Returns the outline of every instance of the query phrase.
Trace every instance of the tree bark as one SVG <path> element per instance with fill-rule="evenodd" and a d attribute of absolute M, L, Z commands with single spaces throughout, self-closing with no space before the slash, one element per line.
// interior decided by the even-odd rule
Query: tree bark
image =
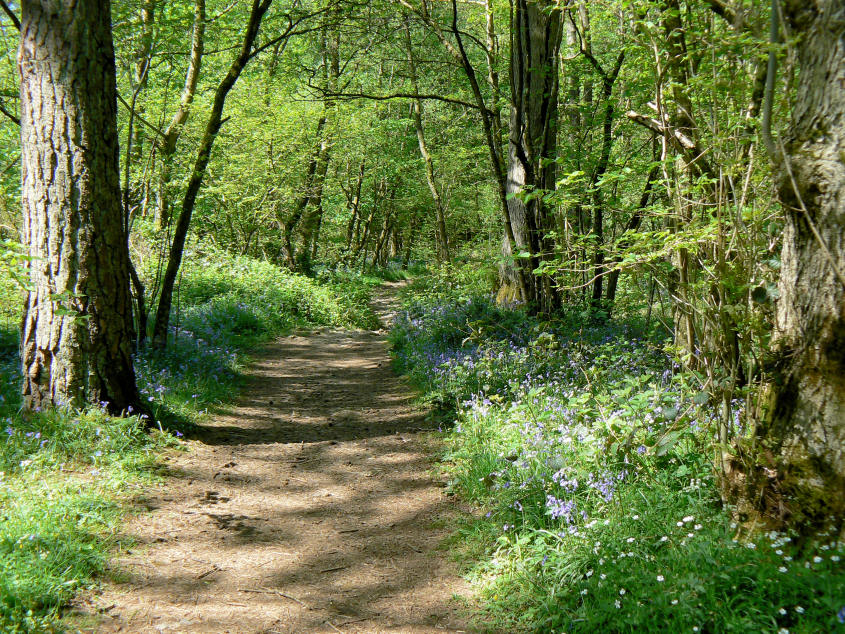
<path fill-rule="evenodd" d="M 501 129 L 497 111 L 487 107 L 474 67 L 464 46 L 461 31 L 458 26 L 457 0 L 451 0 L 452 10 L 452 19 L 451 30 L 457 45 L 452 44 L 439 24 L 430 17 L 425 2 L 419 10 L 403 0 L 398 0 L 402 5 L 416 14 L 432 31 L 447 51 L 462 68 L 468 80 L 481 117 L 482 127 L 489 153 L 491 171 L 494 180 L 502 214 L 505 233 L 503 252 L 509 257 L 515 248 L 515 239 L 508 201 L 507 172 L 501 146 Z M 517 260 L 513 272 L 521 297 L 525 300 L 528 296 L 530 274 L 522 261 Z M 492 29 L 492 12 L 487 12 L 488 32 Z M 488 48 L 488 61 L 494 51 Z M 494 100 L 493 107 L 497 109 L 498 103 Z"/>
<path fill-rule="evenodd" d="M 604 196 L 601 189 L 600 182 L 606 172 L 609 162 L 613 141 L 612 132 L 614 109 L 612 98 L 613 87 L 620 71 L 624 58 L 624 51 L 619 53 L 616 64 L 610 74 L 605 71 L 591 52 L 585 52 L 594 67 L 602 77 L 602 95 L 604 102 L 604 116 L 602 128 L 602 148 L 598 163 L 591 179 L 591 186 L 594 209 L 593 214 L 592 231 L 595 237 L 595 248 L 593 260 L 593 291 L 591 300 L 592 310 L 599 311 L 603 309 L 602 303 L 603 283 L 605 272 L 604 221 Z"/>
<path fill-rule="evenodd" d="M 23 1 L 20 50 L 23 240 L 29 247 L 31 289 L 27 296 L 21 336 L 24 408 L 32 409 L 63 405 L 103 404 L 114 414 L 140 406 L 132 358 L 134 339 L 127 236 L 121 201 L 117 128 L 115 63 L 111 27 L 111 9 L 108 1 L 78 0 L 47 3 L 27 0 Z"/>
<path fill-rule="evenodd" d="M 316 243 L 318 228 L 322 222 L 323 207 L 322 202 L 327 172 L 331 158 L 332 138 L 332 126 L 334 122 L 335 103 L 331 97 L 324 97 L 323 112 L 324 125 L 317 160 L 312 191 L 308 193 L 302 219 L 300 248 L 295 260 L 297 270 L 307 275 L 312 274 L 312 262 L 317 250 Z M 323 54 L 324 80 L 327 95 L 337 93 L 340 70 L 340 30 L 337 23 L 339 18 L 337 7 L 332 10 L 329 23 L 323 26 Z"/>
<path fill-rule="evenodd" d="M 347 257 L 351 252 L 355 230 L 360 224 L 360 198 L 365 172 L 365 167 L 366 157 L 361 159 L 354 192 L 348 200 L 349 204 L 348 207 L 351 212 L 346 231 L 346 245 L 343 254 L 343 258 Z"/>
<path fill-rule="evenodd" d="M 775 476 L 766 478 L 770 495 L 756 495 L 753 499 L 764 513 L 798 526 L 823 524 L 831 515 L 841 523 L 845 514 L 845 316 L 845 94 L 845 4 L 840 0 L 785 0 L 782 9 L 791 33 L 797 36 L 796 48 L 800 70 L 790 129 L 786 137 L 780 164 L 779 197 L 786 214 L 775 328 L 772 345 L 776 361 L 774 381 L 768 386 L 768 406 L 756 430 L 763 446 L 772 457 Z"/>
<path fill-rule="evenodd" d="M 673 111 L 665 123 L 663 132 L 667 144 L 674 144 L 678 136 L 688 140 L 688 145 L 698 148 L 700 144 L 690 91 L 691 78 L 684 25 L 681 19 L 682 13 L 678 0 L 666 0 L 661 8 L 661 17 L 668 56 L 667 68 L 669 73 Z M 682 247 L 673 255 L 673 263 L 677 270 L 676 291 L 673 295 L 674 343 L 685 352 L 687 357 L 686 364 L 691 369 L 697 369 L 699 352 L 697 343 L 700 339 L 697 334 L 691 287 L 694 273 L 693 262 L 689 249 Z M 691 196 L 678 197 L 676 217 L 672 221 L 675 233 L 683 232 L 692 215 Z M 713 171 L 703 154 L 695 155 L 688 151 L 684 156 L 684 168 L 690 177 L 696 174 L 712 174 Z"/>
<path fill-rule="evenodd" d="M 322 220 L 322 202 L 325 183 L 331 156 L 332 141 L 328 132 L 324 131 L 317 158 L 311 191 L 307 198 L 303 216 L 300 245 L 298 252 L 295 258 L 296 270 L 308 275 L 312 273 L 311 259 L 312 243 L 316 236 L 316 229 Z"/>
<path fill-rule="evenodd" d="M 192 214 L 207 166 L 210 160 L 214 142 L 222 124 L 222 114 L 227 95 L 237 81 L 248 61 L 264 15 L 273 0 L 253 0 L 250 16 L 239 53 L 233 61 L 228 72 L 216 90 L 211 112 L 188 185 L 183 199 L 181 211 L 175 229 L 167 267 L 163 279 L 153 332 L 153 344 L 158 348 L 166 347 L 173 292 L 180 266 Z"/>
<path fill-rule="evenodd" d="M 412 216 L 408 230 L 408 235 L 405 244 L 405 254 L 403 260 L 403 269 L 407 270 L 410 265 L 412 255 L 412 251 L 414 244 L 419 223 L 416 212 Z"/>
<path fill-rule="evenodd" d="M 547 234 L 554 229 L 549 208 L 542 195 L 555 189 L 559 51 L 562 35 L 561 12 L 555 3 L 545 0 L 512 0 L 511 88 L 512 98 L 510 122 L 507 192 L 511 197 L 508 203 L 516 247 L 528 254 L 527 260 L 532 271 L 537 269 L 541 263 L 550 261 L 554 254 L 554 246 Z M 550 276 L 544 273 L 530 275 L 527 301 L 533 310 L 548 313 L 559 307 L 559 294 Z"/>
<path fill-rule="evenodd" d="M 291 214 L 286 217 L 280 215 L 279 222 L 281 228 L 283 244 L 282 249 L 285 262 L 288 268 L 292 271 L 296 270 L 296 252 L 294 246 L 294 233 L 306 210 L 308 203 L 311 198 L 318 166 L 321 162 L 322 153 L 328 148 L 324 130 L 327 122 L 327 117 L 324 110 L 318 121 L 316 133 L 318 142 L 309 161 L 305 177 L 302 194 L 297 200 Z"/>

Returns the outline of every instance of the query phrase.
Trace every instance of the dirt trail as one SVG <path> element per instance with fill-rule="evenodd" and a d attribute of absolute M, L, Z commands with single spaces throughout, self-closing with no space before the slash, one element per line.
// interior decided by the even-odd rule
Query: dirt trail
<path fill-rule="evenodd" d="M 189 441 L 191 451 L 170 458 L 173 475 L 148 503 L 153 512 L 132 518 L 123 531 L 140 543 L 116 563 L 125 577 L 90 599 L 87 609 L 104 615 L 96 632 L 417 632 L 468 631 L 453 595 L 466 595 L 469 591 L 439 546 L 458 512 L 430 471 L 430 452 L 423 433 L 425 412 L 414 406 L 412 390 L 391 371 L 385 334 L 365 331 L 323 331 L 302 336 L 288 336 L 268 346 L 253 364 L 244 394 L 230 414 L 213 420 L 199 439 Z M 373 304 L 385 324 L 394 308 L 395 284 L 380 288 Z"/>

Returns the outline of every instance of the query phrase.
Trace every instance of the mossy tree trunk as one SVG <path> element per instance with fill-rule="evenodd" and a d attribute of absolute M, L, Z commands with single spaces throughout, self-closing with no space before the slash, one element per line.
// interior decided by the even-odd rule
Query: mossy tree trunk
<path fill-rule="evenodd" d="M 801 527 L 820 525 L 835 517 L 840 523 L 845 515 L 845 75 L 845 4 L 840 0 L 786 0 L 782 8 L 790 32 L 797 36 L 796 50 L 800 70 L 790 130 L 776 154 L 779 171 L 779 197 L 785 212 L 782 259 L 773 348 L 775 359 L 774 381 L 769 385 L 764 410 L 757 428 L 764 463 L 749 484 L 746 501 L 768 516 Z"/>

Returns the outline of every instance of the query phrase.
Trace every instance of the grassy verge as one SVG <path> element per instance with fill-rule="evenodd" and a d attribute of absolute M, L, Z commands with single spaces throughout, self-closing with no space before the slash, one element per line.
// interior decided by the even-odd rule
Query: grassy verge
<path fill-rule="evenodd" d="M 194 247 L 188 257 L 179 290 L 179 308 L 170 346 L 163 352 L 144 351 L 135 359 L 139 385 L 162 428 L 147 434 L 138 418 L 114 418 L 95 408 L 84 411 L 64 410 L 21 414 L 18 391 L 20 382 L 16 332 L 21 293 L 12 285 L 10 267 L 0 267 L 0 400 L 0 614 L 0 632 L 61 631 L 61 610 L 80 588 L 89 587 L 105 569 L 110 553 L 117 544 L 121 517 L 130 511 L 132 498 L 159 479 L 157 460 L 163 451 L 180 448 L 179 438 L 219 404 L 230 400 L 237 391 L 248 352 L 258 344 L 294 327 L 373 327 L 375 320 L 367 305 L 368 285 L 354 279 L 317 281 L 286 273 L 266 263 L 230 255 L 208 247 Z"/>
<path fill-rule="evenodd" d="M 396 363 L 415 380 L 429 398 L 453 414 L 454 425 L 443 432 L 448 449 L 443 462 L 455 491 L 478 508 L 477 517 L 458 530 L 453 542 L 484 600 L 484 622 L 496 630 L 550 632 L 728 632 L 796 632 L 845 631 L 845 545 L 830 533 L 799 541 L 794 535 L 748 530 L 732 523 L 720 504 L 713 475 L 715 415 L 693 376 L 680 373 L 659 345 L 630 325 L 587 325 L 575 318 L 542 324 L 518 311 L 497 307 L 472 284 L 434 285 L 435 290 L 411 292 L 392 332 Z"/>

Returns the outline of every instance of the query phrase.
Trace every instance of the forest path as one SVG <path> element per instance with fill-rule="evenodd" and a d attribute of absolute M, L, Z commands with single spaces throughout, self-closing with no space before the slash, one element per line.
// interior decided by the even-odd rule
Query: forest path
<path fill-rule="evenodd" d="M 267 346 L 254 361 L 242 396 L 228 414 L 209 422 L 201 436 L 189 441 L 190 452 L 169 457 L 170 477 L 147 503 L 151 511 L 132 518 L 122 532 L 139 543 L 115 562 L 123 578 L 101 590 L 86 608 L 104 614 L 96 632 L 397 632 L 408 633 L 469 631 L 452 596 L 469 593 L 440 545 L 459 512 L 431 473 L 432 448 L 424 433 L 426 412 L 414 404 L 413 390 L 391 370 L 385 331 L 322 331 L 286 337 Z M 386 325 L 396 308 L 396 283 L 377 288 L 373 305 Z"/>

